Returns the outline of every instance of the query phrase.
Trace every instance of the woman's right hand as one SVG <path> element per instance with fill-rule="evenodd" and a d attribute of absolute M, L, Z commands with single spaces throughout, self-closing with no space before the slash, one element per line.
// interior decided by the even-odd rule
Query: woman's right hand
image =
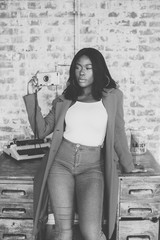
<path fill-rule="evenodd" d="M 27 94 L 31 94 L 36 93 L 42 88 L 40 87 L 39 87 L 38 83 L 38 79 L 36 75 L 38 74 L 35 74 L 31 79 L 30 81 L 29 79 L 28 85 Z"/>

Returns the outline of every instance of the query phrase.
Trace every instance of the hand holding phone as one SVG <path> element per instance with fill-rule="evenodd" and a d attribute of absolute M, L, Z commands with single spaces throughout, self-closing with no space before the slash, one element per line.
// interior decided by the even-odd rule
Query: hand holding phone
<path fill-rule="evenodd" d="M 59 73 L 57 72 L 43 72 L 37 71 L 37 72 L 31 79 L 28 83 L 27 95 L 28 94 L 32 94 L 38 92 L 42 87 L 55 86 L 59 85 Z"/>
<path fill-rule="evenodd" d="M 32 94 L 37 92 L 42 88 L 38 86 L 38 80 L 37 76 L 38 72 L 29 80 L 27 87 L 27 94 Z"/>

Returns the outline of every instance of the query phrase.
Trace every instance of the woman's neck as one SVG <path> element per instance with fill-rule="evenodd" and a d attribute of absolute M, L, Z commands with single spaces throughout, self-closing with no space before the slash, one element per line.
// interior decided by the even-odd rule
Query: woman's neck
<path fill-rule="evenodd" d="M 83 94 L 79 96 L 77 100 L 83 102 L 96 102 L 96 100 L 94 99 L 92 94 L 91 91 L 85 91 L 82 93 Z"/>

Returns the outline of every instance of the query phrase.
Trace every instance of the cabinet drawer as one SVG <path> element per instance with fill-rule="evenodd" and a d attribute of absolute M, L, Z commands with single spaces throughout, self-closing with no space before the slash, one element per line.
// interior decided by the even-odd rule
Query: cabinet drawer
<path fill-rule="evenodd" d="M 159 224 L 158 220 L 157 222 L 153 222 L 148 220 L 142 220 L 140 221 L 119 221 L 119 227 L 118 240 L 157 240 L 158 238 Z"/>
<path fill-rule="evenodd" d="M 137 201 L 138 202 L 121 202 L 119 205 L 119 217 L 123 217 L 125 218 L 129 217 L 136 218 L 154 218 L 159 217 L 160 213 L 160 204 L 158 203 L 149 203 Z"/>
<path fill-rule="evenodd" d="M 0 203 L 0 218 L 23 218 L 28 219 L 26 218 L 32 219 L 33 217 L 33 203 L 12 203 L 14 204 L 10 203 Z"/>
<path fill-rule="evenodd" d="M 0 184 L 0 198 L 2 202 L 4 199 L 5 203 L 6 201 L 17 202 L 25 201 L 26 202 L 33 202 L 33 185 L 31 184 L 17 184 L 19 183 L 14 184 L 10 184 L 4 183 L 6 184 Z"/>
<path fill-rule="evenodd" d="M 127 177 L 125 178 L 121 178 L 120 181 L 120 200 L 134 201 L 142 199 L 141 200 L 147 199 L 147 201 L 154 200 L 159 202 L 160 200 L 160 178 L 154 177 L 131 177 Z"/>
<path fill-rule="evenodd" d="M 16 220 L 10 219 L 0 219 L 0 239 L 7 240 L 24 240 L 22 239 L 29 240 L 33 240 L 33 232 L 32 234 L 33 228 L 33 221 L 31 220 L 20 220 L 14 219 Z"/>

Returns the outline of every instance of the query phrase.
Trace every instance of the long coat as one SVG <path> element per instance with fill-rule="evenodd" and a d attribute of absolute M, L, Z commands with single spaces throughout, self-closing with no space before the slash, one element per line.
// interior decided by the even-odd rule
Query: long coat
<path fill-rule="evenodd" d="M 107 128 L 103 153 L 104 151 L 105 171 L 105 200 L 104 204 L 105 214 L 107 221 L 107 226 L 108 238 L 111 238 L 115 227 L 118 196 L 118 184 L 117 161 L 116 155 L 117 156 L 120 164 L 125 172 L 130 172 L 134 167 L 131 155 L 129 151 L 125 132 L 125 128 L 123 108 L 123 93 L 118 89 L 110 89 L 105 92 L 102 101 L 108 114 Z M 42 160 L 40 167 L 38 170 L 34 180 L 34 233 L 38 240 L 39 240 L 47 218 L 47 206 L 49 199 L 47 184 L 46 184 L 49 171 L 62 140 L 64 129 L 64 121 L 66 113 L 72 102 L 70 100 L 66 100 L 63 95 L 60 96 L 53 101 L 51 110 L 48 115 L 44 118 L 39 107 L 34 94 L 24 96 L 24 100 L 26 107 L 29 121 L 34 132 L 35 130 L 35 113 L 36 115 L 36 126 L 39 138 L 43 138 L 53 132 L 50 150 Z"/>

